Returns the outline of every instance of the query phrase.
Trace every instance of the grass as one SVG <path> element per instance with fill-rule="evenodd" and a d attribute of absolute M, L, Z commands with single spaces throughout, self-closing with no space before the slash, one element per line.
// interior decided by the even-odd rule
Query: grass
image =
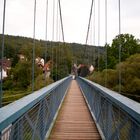
<path fill-rule="evenodd" d="M 2 99 L 3 103 L 2 101 L 3 106 L 4 106 L 10 103 L 23 97 L 31 93 L 31 91 L 15 91 L 11 90 L 13 91 L 4 91 L 4 95 Z"/>

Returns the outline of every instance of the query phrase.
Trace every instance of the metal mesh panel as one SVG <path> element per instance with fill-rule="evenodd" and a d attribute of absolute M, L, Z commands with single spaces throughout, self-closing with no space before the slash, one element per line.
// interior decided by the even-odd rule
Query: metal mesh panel
<path fill-rule="evenodd" d="M 110 98 L 106 96 L 105 97 L 106 93 L 104 90 L 104 87 L 102 90 L 86 80 L 79 78 L 78 80 L 79 84 L 88 103 L 90 107 L 90 111 L 92 111 L 94 115 L 95 120 L 99 127 L 101 133 L 104 138 L 108 140 L 139 140 L 140 134 L 140 122 L 136 121 L 136 118 L 130 114 L 127 112 L 115 102 L 115 98 Z"/>
<path fill-rule="evenodd" d="M 2 135 L 1 140 L 9 140 L 11 131 L 11 125 L 10 125 L 2 131 L 2 134 L 1 137 Z"/>
<path fill-rule="evenodd" d="M 71 79 L 69 78 L 68 78 L 62 82 L 55 87 L 56 88 L 52 87 L 52 88 L 48 94 L 46 94 L 46 97 L 40 100 L 26 112 L 23 113 L 20 118 L 17 119 L 10 124 L 10 125 L 0 132 L 0 140 L 42 140 L 44 139 L 47 132 L 57 111 L 63 97 L 67 89 Z"/>

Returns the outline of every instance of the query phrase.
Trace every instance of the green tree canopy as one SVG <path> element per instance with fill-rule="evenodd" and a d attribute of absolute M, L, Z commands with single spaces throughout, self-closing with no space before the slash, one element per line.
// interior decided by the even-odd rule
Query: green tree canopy
<path fill-rule="evenodd" d="M 140 53 L 140 44 L 139 44 L 137 39 L 134 39 L 136 38 L 132 35 L 128 34 L 122 34 L 117 36 L 113 39 L 113 41 L 111 47 L 108 46 L 107 49 L 108 58 L 107 56 L 108 64 L 108 68 L 114 68 L 114 67 L 119 61 L 119 47 L 121 47 L 121 61 L 127 60 L 125 59 L 127 58 L 134 54 L 139 53 Z"/>

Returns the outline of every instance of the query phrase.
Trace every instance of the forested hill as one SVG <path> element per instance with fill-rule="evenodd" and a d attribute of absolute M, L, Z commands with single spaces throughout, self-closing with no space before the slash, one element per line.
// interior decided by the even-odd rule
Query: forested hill
<path fill-rule="evenodd" d="M 35 40 L 35 59 L 38 58 L 42 58 L 44 59 L 46 64 L 49 60 L 53 60 L 53 67 L 51 70 L 51 79 L 49 80 L 55 80 L 55 81 L 65 77 L 69 74 L 70 74 L 72 66 L 73 63 L 82 64 L 89 64 L 98 65 L 94 63 L 97 62 L 97 53 L 98 49 L 101 57 L 104 51 L 102 47 L 86 46 L 81 44 L 71 43 L 54 42 L 48 41 L 47 42 L 42 40 Z M 27 89 L 31 87 L 32 75 L 32 59 L 33 53 L 34 40 L 31 38 L 16 36 L 5 35 L 4 52 L 4 59 L 8 60 L 9 59 L 12 65 L 10 70 L 8 73 L 8 77 L 5 79 L 3 88 L 6 90 L 21 90 Z M 36 90 L 44 86 L 43 73 L 43 69 L 39 69 L 36 64 L 35 67 L 35 86 Z M 2 44 L 2 35 L 0 35 L 0 44 Z M 21 56 L 25 58 L 21 62 Z M 0 49 L 2 49 L 2 47 L 0 47 Z"/>
<path fill-rule="evenodd" d="M 54 81 L 58 80 L 65 77 L 71 72 L 71 68 L 73 63 L 81 64 L 82 63 L 91 64 L 95 64 L 95 60 L 97 59 L 97 47 L 91 46 L 85 46 L 81 44 L 73 43 L 52 42 L 48 41 L 47 42 L 42 40 L 35 40 L 35 58 L 44 58 L 46 64 L 49 60 L 53 60 L 53 67 L 51 70 L 51 74 L 45 83 L 43 68 L 38 67 L 37 63 L 35 66 L 35 74 L 34 76 L 35 80 L 34 85 L 35 83 L 35 90 L 37 90 L 49 84 Z M 3 81 L 3 89 L 4 91 L 3 104 L 6 104 L 27 95 L 27 94 L 31 93 L 32 75 L 32 54 L 34 43 L 33 39 L 31 38 L 17 36 L 5 35 L 4 52 L 4 61 L 10 61 L 12 65 L 11 66 L 7 72 L 8 76 Z M 2 35 L 0 35 L 0 60 L 1 62 L 2 42 Z M 104 51 L 102 47 L 98 47 L 101 55 Z M 20 58 L 22 57 L 23 59 Z"/>
<path fill-rule="evenodd" d="M 47 50 L 47 59 L 50 59 L 51 55 L 51 47 L 56 48 L 54 47 L 64 46 L 68 46 L 69 48 L 69 50 L 72 55 L 72 61 L 76 62 L 77 63 L 83 63 L 94 64 L 95 66 L 95 61 L 97 58 L 97 52 L 99 48 L 99 52 L 101 56 L 102 55 L 104 51 L 103 47 L 100 47 L 98 48 L 94 46 L 86 46 L 82 44 L 74 43 L 65 43 L 65 44 L 61 42 L 56 42 L 46 41 L 48 42 L 41 40 L 36 40 L 35 47 L 36 51 L 35 55 L 40 57 L 45 58 L 45 50 Z M 31 52 L 32 52 L 33 43 L 33 39 L 31 38 L 17 36 L 5 35 L 5 43 L 4 56 L 7 58 L 12 58 L 13 60 L 12 66 L 13 64 L 14 66 L 17 62 L 17 55 L 19 54 L 23 54 L 30 58 L 32 56 Z M 0 35 L 0 44 L 2 44 L 2 35 Z M 63 57 L 62 55 L 61 57 Z"/>

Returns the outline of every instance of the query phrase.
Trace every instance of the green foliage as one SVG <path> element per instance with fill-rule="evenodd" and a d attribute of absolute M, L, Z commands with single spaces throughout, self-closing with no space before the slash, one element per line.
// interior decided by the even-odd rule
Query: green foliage
<path fill-rule="evenodd" d="M 139 53 L 140 53 L 140 45 L 137 40 L 138 39 L 135 39 L 133 35 L 126 34 L 122 34 L 118 36 L 117 35 L 115 39 L 113 39 L 113 42 L 110 48 L 109 44 L 107 47 L 107 56 L 108 68 L 115 68 L 115 66 L 119 61 L 119 47 L 121 47 L 121 61 L 124 61 L 129 57 L 134 54 Z"/>
<path fill-rule="evenodd" d="M 94 72 L 94 74 L 87 78 L 98 83 L 104 86 L 105 86 L 105 81 L 106 75 L 107 73 L 107 81 L 106 86 L 111 89 L 117 91 L 119 90 L 119 71 L 121 71 L 121 87 L 122 94 L 123 92 L 126 96 L 129 95 L 135 96 L 140 96 L 140 54 L 135 54 L 126 59 L 126 61 L 122 62 L 116 66 L 116 69 L 110 69 L 104 70 L 101 72 Z M 140 101 L 140 100 L 136 99 L 136 100 Z"/>
<path fill-rule="evenodd" d="M 11 78 L 7 78 L 4 80 L 3 89 L 4 90 L 12 89 L 14 87 L 13 80 Z"/>
<path fill-rule="evenodd" d="M 93 81 L 102 85 L 105 86 L 105 83 L 106 75 L 109 75 L 109 77 L 107 77 L 107 84 L 106 82 L 107 85 L 106 86 L 111 89 L 116 86 L 117 82 L 116 81 L 118 80 L 117 75 L 117 71 L 112 69 L 106 69 L 101 72 L 99 71 L 100 72 L 95 72 L 87 78 L 92 81 Z"/>
<path fill-rule="evenodd" d="M 18 62 L 13 70 L 13 80 L 15 84 L 16 87 L 20 89 L 23 88 L 27 88 L 29 86 L 31 79 L 31 63 L 27 61 L 21 61 L 23 62 Z"/>
<path fill-rule="evenodd" d="M 35 80 L 35 90 L 38 90 L 54 82 L 53 81 L 51 78 L 47 78 L 45 81 L 45 75 L 43 74 L 39 75 L 38 75 Z"/>
<path fill-rule="evenodd" d="M 22 90 L 20 91 L 19 89 L 18 91 L 12 90 L 5 90 L 4 93 L 3 100 L 2 98 L 3 104 L 2 102 L 3 106 L 8 104 L 23 97 L 26 96 L 31 93 L 30 91 Z"/>
<path fill-rule="evenodd" d="M 3 100 L 4 104 L 6 104 L 25 96 L 30 93 L 31 93 L 32 71 L 32 57 L 33 39 L 24 37 L 14 36 L 5 35 L 5 41 L 4 56 L 5 58 L 9 58 L 12 62 L 12 69 L 10 70 L 9 77 L 5 79 L 3 84 L 4 96 Z M 69 43 L 53 42 L 39 40 L 35 40 L 35 57 L 40 57 L 46 59 L 45 63 L 50 60 L 52 59 L 53 61 L 53 66 L 51 70 L 51 78 L 49 78 L 45 80 L 45 77 L 42 70 L 36 64 L 35 67 L 35 80 L 34 87 L 35 85 L 35 90 L 37 90 L 53 82 L 52 78 L 55 81 L 65 77 L 71 72 L 71 66 L 72 62 L 83 63 L 83 59 L 81 59 L 82 54 L 83 54 L 85 49 L 84 49 L 83 45 L 74 43 L 70 44 Z M 93 47 L 90 46 L 88 49 L 88 52 L 90 61 L 93 60 L 93 55 Z M 20 54 L 24 55 L 25 59 L 21 61 L 20 59 L 19 61 L 19 56 Z M 2 44 L 2 37 L 0 34 L 0 44 Z M 1 46 L 0 48 L 0 53 L 1 51 Z"/>
<path fill-rule="evenodd" d="M 95 62 L 97 58 L 97 52 L 99 48 L 99 55 L 102 56 L 104 52 L 104 48 L 102 47 L 98 47 L 100 46 L 96 47 L 96 46 L 85 45 L 74 43 L 70 43 L 72 44 L 69 44 L 71 48 L 72 52 L 72 56 L 73 56 L 72 60 L 74 63 L 81 64 L 93 64 L 95 67 L 96 63 L 95 65 L 96 62 Z"/>
<path fill-rule="evenodd" d="M 112 43 L 110 47 L 109 44 L 106 44 L 104 48 L 106 48 L 103 50 L 107 50 L 107 67 L 109 69 L 114 69 L 117 63 L 118 65 L 119 61 L 119 48 L 121 48 L 121 62 L 126 60 L 129 57 L 134 54 L 139 53 L 140 53 L 140 46 L 139 42 L 133 35 L 127 34 L 123 34 L 119 35 L 114 38 Z M 106 51 L 104 51 L 104 55 L 100 56 L 99 61 L 100 62 L 99 65 L 99 69 L 101 72 L 104 68 L 105 70 L 106 60 L 105 62 L 106 58 L 106 53 L 105 53 Z M 97 63 L 96 66 L 97 67 L 98 67 Z M 97 59 L 96 64 L 98 61 Z"/>
<path fill-rule="evenodd" d="M 122 92 L 134 94 L 137 94 L 137 96 L 140 92 L 140 54 L 136 54 L 134 55 L 133 55 L 124 62 L 120 63 L 122 64 L 117 65 L 116 71 L 117 70 L 118 72 L 120 68 L 121 71 L 122 79 L 122 83 L 123 89 L 122 87 Z"/>
<path fill-rule="evenodd" d="M 58 48 L 58 46 L 54 47 L 53 48 L 53 60 L 54 62 L 52 70 L 51 77 L 54 78 L 52 79 L 56 81 L 57 80 L 65 77 L 69 74 L 71 70 L 72 58 L 72 52 L 70 46 L 66 44 L 61 43 L 61 45 L 60 43 Z"/>

